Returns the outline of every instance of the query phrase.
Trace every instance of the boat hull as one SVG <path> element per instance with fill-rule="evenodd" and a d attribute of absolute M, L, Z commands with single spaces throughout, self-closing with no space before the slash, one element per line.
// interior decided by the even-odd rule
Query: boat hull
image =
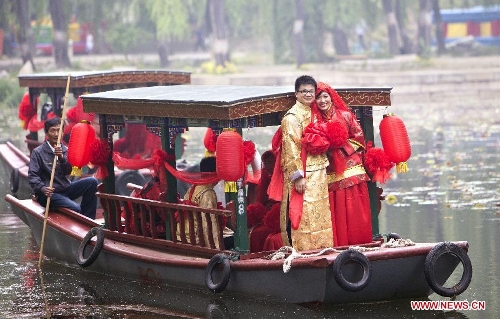
<path fill-rule="evenodd" d="M 425 259 L 429 251 L 439 243 L 418 243 L 413 246 L 394 248 L 380 248 L 364 252 L 370 262 L 372 275 L 370 282 L 364 289 L 355 292 L 347 291 L 340 287 L 335 280 L 332 266 L 339 253 L 330 253 L 311 258 L 297 258 L 292 261 L 291 268 L 286 274 L 283 270 L 283 260 L 270 260 L 261 256 L 243 258 L 230 262 L 231 268 L 229 282 L 225 290 L 262 299 L 294 303 L 316 302 L 333 303 L 355 303 L 410 298 L 425 298 L 434 292 L 425 280 L 424 269 Z M 206 269 L 210 259 L 187 255 L 180 255 L 166 249 L 160 249 L 146 246 L 137 241 L 136 245 L 105 237 L 103 247 L 96 260 L 86 269 L 110 275 L 115 275 L 142 282 L 206 289 L 205 283 Z M 100 225 L 96 222 L 69 210 L 49 211 L 44 242 L 44 255 L 72 265 L 77 265 L 77 255 L 81 242 L 89 230 Z M 6 195 L 6 201 L 10 203 L 15 214 L 29 226 L 38 245 L 41 245 L 44 214 L 44 208 L 31 200 L 20 200 L 11 195 Z M 444 280 L 450 276 L 457 265 L 458 261 L 449 263 L 437 270 L 438 276 Z M 468 251 L 468 242 L 456 242 L 463 250 Z M 346 271 L 357 272 L 355 267 Z M 94 245 L 88 245 L 87 249 L 93 249 Z"/>

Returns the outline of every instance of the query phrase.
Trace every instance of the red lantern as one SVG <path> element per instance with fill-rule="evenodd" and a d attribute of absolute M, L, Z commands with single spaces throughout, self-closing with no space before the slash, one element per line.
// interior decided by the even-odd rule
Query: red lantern
<path fill-rule="evenodd" d="M 379 126 L 381 139 L 384 150 L 387 156 L 391 162 L 396 163 L 396 169 L 398 173 L 407 172 L 408 170 L 406 161 L 411 157 L 411 148 L 407 131 L 403 121 L 392 113 L 385 115 Z"/>
<path fill-rule="evenodd" d="M 217 156 L 216 167 L 217 174 L 220 178 L 226 181 L 236 181 L 243 176 L 245 170 L 243 138 L 235 131 L 224 131 L 217 137 L 216 152 Z"/>
<path fill-rule="evenodd" d="M 90 155 L 91 145 L 95 139 L 95 130 L 92 126 L 89 121 L 82 121 L 79 123 L 75 124 L 71 131 L 70 139 L 68 146 L 68 159 L 69 163 L 73 166 L 71 174 L 73 176 L 81 176 L 81 168 L 89 163 L 90 159 Z"/>

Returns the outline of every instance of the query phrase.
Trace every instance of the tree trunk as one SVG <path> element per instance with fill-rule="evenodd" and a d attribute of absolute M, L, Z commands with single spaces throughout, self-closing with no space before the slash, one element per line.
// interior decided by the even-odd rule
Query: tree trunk
<path fill-rule="evenodd" d="M 402 54 L 410 54 L 416 52 L 415 48 L 416 48 L 415 44 L 412 41 L 406 26 L 403 16 L 403 12 L 404 8 L 401 7 L 401 1 L 395 1 L 395 12 L 397 24 L 399 28 L 400 39 L 401 43 L 400 52 Z"/>
<path fill-rule="evenodd" d="M 297 68 L 299 68 L 305 63 L 304 42 L 304 30 L 303 32 L 304 27 L 305 15 L 304 16 L 305 9 L 304 5 L 303 0 L 296 0 L 296 18 L 294 22 L 293 32 L 294 38 L 294 43 L 296 63 Z"/>
<path fill-rule="evenodd" d="M 389 52 L 392 55 L 396 55 L 400 53 L 399 47 L 398 34 L 398 30 L 397 19 L 396 19 L 393 7 L 393 0 L 383 0 L 383 4 L 384 12 L 386 16 L 386 20 L 388 32 Z"/>
<path fill-rule="evenodd" d="M 418 26 L 418 54 L 423 55 L 428 49 L 431 43 L 431 30 L 430 11 L 429 0 L 419 0 L 420 7 L 419 11 Z"/>
<path fill-rule="evenodd" d="M 333 42 L 335 50 L 336 55 L 351 55 L 348 43 L 348 39 L 346 34 L 344 30 L 338 26 L 337 25 L 334 29 L 333 34 Z"/>
<path fill-rule="evenodd" d="M 168 56 L 169 58 L 168 48 L 167 44 L 164 42 L 158 41 L 158 49 L 160 61 L 160 66 L 163 67 L 168 67 L 169 65 L 169 61 Z"/>
<path fill-rule="evenodd" d="M 18 35 L 19 48 L 23 63 L 24 64 L 29 61 L 31 64 L 33 71 L 35 71 L 35 65 L 33 61 L 33 53 L 36 52 L 36 46 L 32 29 L 31 28 L 29 15 L 29 0 L 17 0 L 17 15 L 20 28 Z"/>
<path fill-rule="evenodd" d="M 64 12 L 63 4 L 63 0 L 50 0 L 49 4 L 50 10 L 53 26 L 53 41 L 55 62 L 57 67 L 63 68 L 71 66 L 68 55 L 67 23 Z"/>
<path fill-rule="evenodd" d="M 432 4 L 434 13 L 434 19 L 436 28 L 435 33 L 436 31 L 437 49 L 437 54 L 440 55 L 445 53 L 446 49 L 444 39 L 442 24 L 442 19 L 440 11 L 439 1 L 437 0 L 432 0 Z"/>
<path fill-rule="evenodd" d="M 229 58 L 228 51 L 229 53 L 228 36 L 228 30 L 225 11 L 225 0 L 208 0 L 207 4 L 209 11 L 210 22 L 212 33 L 212 48 L 215 60 L 217 66 L 225 66 Z"/>

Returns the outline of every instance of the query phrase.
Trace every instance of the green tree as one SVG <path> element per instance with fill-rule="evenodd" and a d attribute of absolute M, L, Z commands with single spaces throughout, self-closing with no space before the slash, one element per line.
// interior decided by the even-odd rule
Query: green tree
<path fill-rule="evenodd" d="M 164 67 L 168 65 L 169 49 L 168 51 L 169 42 L 176 39 L 185 39 L 190 36 L 189 11 L 188 7 L 195 5 L 194 0 L 172 0 L 168 1 L 158 0 L 149 0 L 145 1 L 138 1 L 137 4 L 144 5 L 149 13 L 151 19 L 154 23 L 155 27 L 155 32 L 160 60 L 160 65 Z M 200 0 L 196 5 L 199 5 Z"/>

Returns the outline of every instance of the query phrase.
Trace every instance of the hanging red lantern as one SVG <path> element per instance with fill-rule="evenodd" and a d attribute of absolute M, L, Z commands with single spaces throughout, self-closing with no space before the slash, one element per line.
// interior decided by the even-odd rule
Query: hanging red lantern
<path fill-rule="evenodd" d="M 236 131 L 223 131 L 218 137 L 216 147 L 216 155 L 217 159 L 216 164 L 216 171 L 220 179 L 227 181 L 236 181 L 243 176 L 245 170 L 244 155 L 244 147 L 242 138 Z"/>
<path fill-rule="evenodd" d="M 73 166 L 71 174 L 73 176 L 81 176 L 81 168 L 89 163 L 91 154 L 91 145 L 95 139 L 95 130 L 92 126 L 89 121 L 82 121 L 74 125 L 72 129 L 68 146 L 68 159 L 69 163 Z"/>
<path fill-rule="evenodd" d="M 403 121 L 393 113 L 389 114 L 385 114 L 379 126 L 381 139 L 384 151 L 391 162 L 396 163 L 396 169 L 398 173 L 407 172 L 408 170 L 406 161 L 411 157 L 411 148 L 407 131 Z"/>

